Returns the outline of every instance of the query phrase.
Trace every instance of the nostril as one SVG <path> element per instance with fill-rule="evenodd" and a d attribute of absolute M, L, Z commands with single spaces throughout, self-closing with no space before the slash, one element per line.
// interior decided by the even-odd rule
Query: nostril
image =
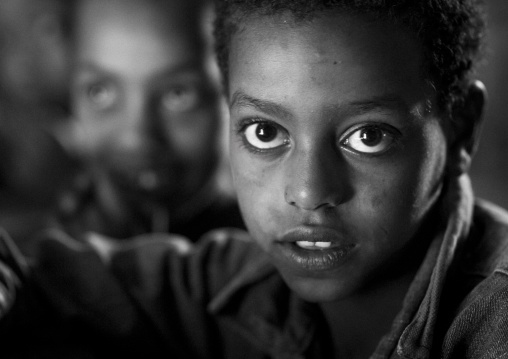
<path fill-rule="evenodd" d="M 338 191 L 327 190 L 324 188 L 314 189 L 313 191 L 303 190 L 296 191 L 289 188 L 285 190 L 284 197 L 286 203 L 303 210 L 316 210 L 320 208 L 332 208 L 338 206 L 341 202 L 341 197 Z"/>
<path fill-rule="evenodd" d="M 286 190 L 285 189 L 284 198 L 286 202 L 287 203 L 294 206 L 296 204 L 294 200 L 289 198 L 288 191 Z"/>
<path fill-rule="evenodd" d="M 341 156 L 337 156 L 333 147 L 324 144 L 321 146 L 314 147 L 307 151 L 295 152 L 293 156 L 287 161 L 287 166 L 284 179 L 284 190 L 285 202 L 292 206 L 305 210 L 311 211 L 320 208 L 327 208 L 336 207 L 344 201 L 347 194 L 347 190 L 349 181 L 346 162 L 343 161 Z M 331 147 L 333 151 L 328 151 Z"/>

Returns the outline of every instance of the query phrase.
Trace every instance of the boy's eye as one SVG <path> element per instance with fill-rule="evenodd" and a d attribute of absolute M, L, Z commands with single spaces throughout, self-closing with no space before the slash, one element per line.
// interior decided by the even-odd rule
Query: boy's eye
<path fill-rule="evenodd" d="M 279 147 L 287 144 L 289 140 L 287 134 L 285 133 L 277 126 L 268 122 L 257 122 L 259 123 L 254 123 L 247 126 L 244 131 L 244 135 L 247 142 L 252 146 L 259 149 L 271 149 Z"/>
<path fill-rule="evenodd" d="M 199 105 L 200 95 L 198 89 L 194 87 L 185 86 L 181 86 L 172 88 L 164 93 L 161 98 L 161 103 L 163 112 L 172 113 L 184 112 L 189 111 L 193 109 Z"/>
<path fill-rule="evenodd" d="M 104 110 L 109 108 L 115 104 L 117 100 L 118 96 L 118 92 L 116 88 L 112 84 L 104 83 L 96 83 L 88 86 L 86 95 L 89 101 L 96 109 L 100 110 Z"/>
<path fill-rule="evenodd" d="M 347 148 L 359 153 L 374 154 L 379 154 L 389 149 L 396 139 L 395 130 L 389 130 L 377 125 L 366 125 L 355 130 L 349 133 L 346 138 L 341 140 L 341 145 L 347 147 Z"/>

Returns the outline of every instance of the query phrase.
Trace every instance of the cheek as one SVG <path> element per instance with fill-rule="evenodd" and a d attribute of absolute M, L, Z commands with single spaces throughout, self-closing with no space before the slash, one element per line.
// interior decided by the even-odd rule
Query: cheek
<path fill-rule="evenodd" d="M 262 242 L 269 239 L 278 232 L 277 229 L 283 223 L 282 209 L 280 205 L 284 203 L 280 190 L 281 186 L 277 176 L 270 171 L 266 165 L 255 159 L 239 154 L 242 150 L 240 149 L 233 149 L 231 153 L 231 163 L 233 178 L 240 207 L 249 231 L 258 242 Z"/>
<path fill-rule="evenodd" d="M 68 132 L 71 139 L 70 145 L 74 151 L 78 152 L 81 156 L 90 157 L 96 157 L 97 155 L 108 151 L 108 146 L 115 142 L 116 137 L 110 135 L 111 130 L 106 122 L 85 110 L 77 111 L 77 118 L 70 127 Z"/>
<path fill-rule="evenodd" d="M 239 202 L 247 222 L 255 223 L 263 213 L 263 211 L 256 210 L 267 202 L 263 195 L 268 191 L 263 191 L 264 185 L 262 170 L 258 171 L 258 167 L 256 166 L 254 161 L 249 161 L 247 158 L 234 154 L 231 159 L 232 174 L 235 187 Z"/>
<path fill-rule="evenodd" d="M 405 192 L 403 198 L 407 198 L 408 203 L 411 207 L 416 216 L 420 217 L 426 214 L 437 200 L 441 193 L 445 174 L 445 165 L 447 156 L 446 139 L 438 126 L 429 126 L 422 131 L 423 136 L 419 145 L 419 150 L 411 151 L 415 154 L 408 167 L 406 177 L 401 186 L 401 190 Z"/>
<path fill-rule="evenodd" d="M 198 113 L 198 114 L 186 116 L 178 120 L 175 124 L 171 125 L 166 128 L 169 145 L 183 160 L 196 162 L 205 162 L 209 160 L 211 156 L 215 156 L 218 144 L 219 122 L 219 117 L 206 113 Z"/>
<path fill-rule="evenodd" d="M 375 166 L 370 164 L 356 165 L 351 173 L 351 182 L 355 189 L 355 199 L 344 204 L 344 208 L 350 206 L 343 214 L 349 218 L 348 222 L 356 225 L 355 233 L 363 232 L 364 238 L 377 238 L 374 244 L 381 245 L 381 242 L 390 241 L 387 247 L 397 247 L 412 237 L 419 227 L 423 219 L 435 204 L 441 192 L 443 179 L 446 151 L 443 140 L 436 138 L 440 134 L 432 134 L 428 137 L 426 134 L 406 147 L 396 156 Z"/>

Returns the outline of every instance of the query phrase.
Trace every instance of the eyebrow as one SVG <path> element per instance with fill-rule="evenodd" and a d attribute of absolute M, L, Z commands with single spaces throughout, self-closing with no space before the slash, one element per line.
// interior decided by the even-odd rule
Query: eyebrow
<path fill-rule="evenodd" d="M 232 96 L 230 103 L 230 107 L 250 107 L 255 109 L 266 114 L 279 118 L 290 119 L 294 117 L 289 110 L 280 105 L 270 101 L 254 98 L 246 94 L 241 91 L 236 91 Z"/>
<path fill-rule="evenodd" d="M 355 115 L 361 115 L 367 113 L 376 111 L 381 112 L 386 111 L 409 112 L 409 107 L 405 101 L 398 96 L 389 94 L 381 96 L 368 99 L 369 100 L 352 101 L 345 104 L 328 106 L 328 109 L 333 111 L 344 110 Z"/>
<path fill-rule="evenodd" d="M 95 72 L 106 75 L 110 73 L 109 72 L 108 69 L 105 69 L 100 66 L 90 62 L 81 61 L 76 63 L 74 67 L 79 70 L 81 71 L 90 72 Z"/>
<path fill-rule="evenodd" d="M 378 112 L 391 112 L 393 111 L 406 113 L 410 113 L 409 107 L 406 102 L 398 96 L 389 94 L 365 100 L 353 101 L 344 104 L 332 105 L 327 105 L 325 111 L 335 113 L 342 111 L 356 116 L 377 111 Z M 252 97 L 240 91 L 236 91 L 232 96 L 230 103 L 230 107 L 250 107 L 269 115 L 280 118 L 291 119 L 293 116 L 289 110 L 280 105 L 268 100 L 264 100 Z"/>
<path fill-rule="evenodd" d="M 183 74 L 193 75 L 202 73 L 201 68 L 199 62 L 193 63 L 188 63 L 180 64 L 171 68 L 167 69 L 163 69 L 159 72 L 152 75 L 154 82 L 162 78 L 170 77 Z M 103 76 L 107 76 L 112 77 L 116 76 L 116 72 L 114 68 L 110 68 L 107 66 L 102 66 L 101 64 L 97 64 L 91 61 L 82 61 L 77 63 L 76 68 L 80 69 L 81 71 L 94 72 L 99 74 Z"/>

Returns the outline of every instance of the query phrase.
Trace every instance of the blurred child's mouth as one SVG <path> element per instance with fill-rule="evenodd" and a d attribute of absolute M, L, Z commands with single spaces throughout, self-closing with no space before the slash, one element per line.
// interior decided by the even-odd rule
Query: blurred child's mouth
<path fill-rule="evenodd" d="M 125 171 L 114 170 L 110 172 L 116 184 L 128 191 L 140 192 L 148 194 L 152 193 L 161 195 L 166 193 L 170 193 L 174 188 L 176 184 L 176 179 L 174 173 L 167 167 L 163 167 L 159 168 L 148 168 Z"/>
<path fill-rule="evenodd" d="M 145 171 L 141 171 L 137 177 L 137 183 L 139 187 L 147 191 L 152 191 L 160 187 L 163 182 L 160 175 L 155 171 L 149 170 L 143 170 Z"/>

